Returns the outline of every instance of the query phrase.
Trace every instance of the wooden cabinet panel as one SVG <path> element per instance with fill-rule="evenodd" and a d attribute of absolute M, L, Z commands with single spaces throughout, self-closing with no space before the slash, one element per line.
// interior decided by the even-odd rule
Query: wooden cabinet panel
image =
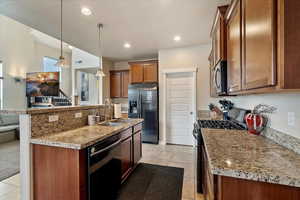
<path fill-rule="evenodd" d="M 122 74 L 122 97 L 126 97 L 124 98 L 128 97 L 128 93 L 129 77 L 129 71 L 123 71 Z"/>
<path fill-rule="evenodd" d="M 121 142 L 120 147 L 121 145 L 121 153 L 122 167 L 121 172 L 122 170 L 122 179 L 126 178 L 126 177 L 132 168 L 132 152 L 133 146 L 132 137 L 129 137 Z"/>
<path fill-rule="evenodd" d="M 123 71 L 111 71 L 110 74 L 110 97 L 113 98 L 127 98 L 128 96 L 129 75 L 129 71 L 127 70 Z"/>
<path fill-rule="evenodd" d="M 229 93 L 239 91 L 241 90 L 242 73 L 241 68 L 242 68 L 241 61 L 241 49 L 242 51 L 241 44 L 241 7 L 240 0 L 237 0 L 235 5 L 234 5 L 227 24 L 227 58 L 228 80 L 228 91 Z"/>
<path fill-rule="evenodd" d="M 158 82 L 158 80 L 157 63 L 145 63 L 144 66 L 143 77 L 144 75 L 144 82 Z"/>
<path fill-rule="evenodd" d="M 210 68 L 210 96 L 213 97 L 218 97 L 218 95 L 216 89 L 214 85 L 214 68 L 216 67 L 212 66 Z"/>
<path fill-rule="evenodd" d="M 133 155 L 134 160 L 133 158 L 134 165 L 136 165 L 141 158 L 142 156 L 142 150 L 141 135 L 141 131 L 138 132 L 133 135 L 134 150 Z"/>
<path fill-rule="evenodd" d="M 144 78 L 143 74 L 144 75 L 143 69 L 143 64 L 137 63 L 133 63 L 135 64 L 131 64 L 130 69 L 131 83 L 143 83 Z"/>
<path fill-rule="evenodd" d="M 50 200 L 54 199 L 75 200 L 86 200 L 87 194 L 87 184 L 86 186 L 87 178 L 86 174 L 87 168 L 86 151 L 82 150 L 81 151 L 77 150 L 55 147 L 46 146 L 42 145 L 33 145 L 33 182 L 34 180 L 33 189 L 34 200 Z"/>
<path fill-rule="evenodd" d="M 218 64 L 221 60 L 226 60 L 226 28 L 225 19 L 224 17 L 227 10 L 228 6 L 222 6 L 218 7 L 216 15 L 214 20 L 214 24 L 212 28 L 211 35 L 212 40 L 213 60 L 214 65 Z"/>
<path fill-rule="evenodd" d="M 243 88 L 248 89 L 260 88 L 275 85 L 276 83 L 276 40 L 275 27 L 276 29 L 275 14 L 275 0 L 243 0 L 243 18 L 244 26 L 243 24 L 244 31 L 243 42 L 244 40 L 243 53 Z"/>
<path fill-rule="evenodd" d="M 121 96 L 121 81 L 122 77 L 121 76 L 121 72 L 111 72 L 110 75 L 110 94 L 111 98 L 120 98 Z"/>

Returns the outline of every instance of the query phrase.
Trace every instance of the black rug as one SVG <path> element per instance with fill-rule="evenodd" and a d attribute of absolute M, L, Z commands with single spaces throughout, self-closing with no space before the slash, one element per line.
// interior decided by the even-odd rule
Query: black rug
<path fill-rule="evenodd" d="M 117 200 L 182 200 L 182 190 L 184 173 L 184 169 L 172 167 L 162 166 L 140 163 L 132 174 L 122 186 Z"/>

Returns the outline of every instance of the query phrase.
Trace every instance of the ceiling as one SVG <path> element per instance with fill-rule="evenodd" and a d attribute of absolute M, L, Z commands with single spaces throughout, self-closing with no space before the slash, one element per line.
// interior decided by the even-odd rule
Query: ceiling
<path fill-rule="evenodd" d="M 104 24 L 103 35 L 103 55 L 115 61 L 136 59 L 151 58 L 157 57 L 158 50 L 200 44 L 205 44 L 209 42 L 209 34 L 214 16 L 216 11 L 216 7 L 230 2 L 230 0 L 64 0 L 64 41 L 76 47 L 96 55 L 98 54 L 98 30 L 96 25 L 100 22 Z M 0 13 L 51 36 L 59 39 L 60 29 L 59 18 L 60 0 L 0 0 Z M 93 13 L 91 16 L 83 16 L 80 11 L 83 6 L 90 8 Z M 175 35 L 179 35 L 183 38 L 180 42 L 176 42 L 172 39 Z M 123 46 L 125 42 L 129 42 L 132 47 L 126 50 Z"/>

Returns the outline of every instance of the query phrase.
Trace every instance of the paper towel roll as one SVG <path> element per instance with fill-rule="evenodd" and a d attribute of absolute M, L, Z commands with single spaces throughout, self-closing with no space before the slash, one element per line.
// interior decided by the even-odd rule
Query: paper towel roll
<path fill-rule="evenodd" d="M 114 118 L 121 118 L 122 117 L 121 108 L 121 104 L 114 104 Z"/>

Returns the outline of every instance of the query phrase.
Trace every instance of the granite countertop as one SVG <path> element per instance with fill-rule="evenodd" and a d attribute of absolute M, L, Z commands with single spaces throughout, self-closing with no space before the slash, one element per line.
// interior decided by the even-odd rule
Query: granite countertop
<path fill-rule="evenodd" d="M 100 108 L 105 106 L 100 104 L 98 105 L 87 105 L 69 106 L 58 106 L 54 107 L 36 108 L 30 108 L 26 110 L 26 113 L 29 114 L 38 114 L 49 113 L 60 112 L 76 110 L 93 109 L 95 109 Z"/>
<path fill-rule="evenodd" d="M 130 127 L 138 124 L 144 121 L 142 119 L 130 119 L 131 122 L 123 123 L 119 126 L 102 126 L 100 125 L 86 126 L 72 130 L 58 133 L 52 134 L 31 138 L 31 144 L 37 144 L 58 147 L 67 148 L 80 150 L 90 146 L 117 133 Z"/>
<path fill-rule="evenodd" d="M 212 174 L 232 177 L 251 180 L 291 186 L 300 187 L 300 155 L 280 145 L 275 143 L 271 140 L 262 136 L 249 135 L 246 131 L 202 128 L 204 129 L 201 129 L 205 146 L 208 156 L 209 163 Z"/>

